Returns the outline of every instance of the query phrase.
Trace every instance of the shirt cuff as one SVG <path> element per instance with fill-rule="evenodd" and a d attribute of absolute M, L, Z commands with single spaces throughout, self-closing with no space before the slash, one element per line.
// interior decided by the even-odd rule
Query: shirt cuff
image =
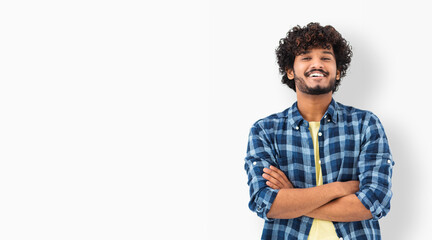
<path fill-rule="evenodd" d="M 360 191 L 355 193 L 358 198 L 361 202 L 371 213 L 373 218 L 371 219 L 377 220 L 385 216 L 385 210 L 384 208 L 374 196 L 373 192 L 370 190 L 366 190 L 364 191 Z"/>
<path fill-rule="evenodd" d="M 255 210 L 258 215 L 259 216 L 267 221 L 273 221 L 273 219 L 271 219 L 267 218 L 267 215 L 279 191 L 278 189 L 273 189 L 269 187 L 265 187 L 267 188 L 262 189 L 258 195 L 257 201 L 256 204 L 256 208 Z"/>

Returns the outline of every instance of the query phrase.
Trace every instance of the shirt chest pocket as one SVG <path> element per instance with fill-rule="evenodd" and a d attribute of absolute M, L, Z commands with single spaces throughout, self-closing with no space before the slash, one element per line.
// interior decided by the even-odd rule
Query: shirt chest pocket
<path fill-rule="evenodd" d="M 321 168 L 323 176 L 324 183 L 328 183 L 336 181 L 341 181 L 358 180 L 358 169 L 357 165 L 358 159 L 358 152 L 357 154 L 353 151 L 342 151 L 340 152 L 335 152 L 329 155 L 324 157 L 324 160 L 321 160 Z"/>

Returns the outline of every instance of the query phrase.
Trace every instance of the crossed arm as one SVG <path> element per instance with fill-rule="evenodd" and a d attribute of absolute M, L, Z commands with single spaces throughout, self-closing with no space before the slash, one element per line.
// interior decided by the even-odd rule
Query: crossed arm
<path fill-rule="evenodd" d="M 290 219 L 305 215 L 312 218 L 316 218 L 331 221 L 346 222 L 366 220 L 372 218 L 372 214 L 360 201 L 354 193 L 359 190 L 359 181 L 335 182 L 311 188 L 295 189 L 284 173 L 275 167 L 271 166 L 270 169 L 264 167 L 264 172 L 263 177 L 267 180 L 266 184 L 273 189 L 280 189 L 267 215 L 268 218 Z"/>

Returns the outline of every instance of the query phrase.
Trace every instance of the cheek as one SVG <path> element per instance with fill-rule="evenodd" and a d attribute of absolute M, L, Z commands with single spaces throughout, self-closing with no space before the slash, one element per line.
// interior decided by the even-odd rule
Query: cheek
<path fill-rule="evenodd" d="M 337 74 L 337 67 L 334 65 L 332 65 L 327 68 L 329 70 L 330 74 L 336 76 Z"/>
<path fill-rule="evenodd" d="M 296 62 L 293 66 L 294 71 L 296 75 L 302 75 L 305 71 L 305 66 L 303 64 L 297 63 L 296 65 Z"/>

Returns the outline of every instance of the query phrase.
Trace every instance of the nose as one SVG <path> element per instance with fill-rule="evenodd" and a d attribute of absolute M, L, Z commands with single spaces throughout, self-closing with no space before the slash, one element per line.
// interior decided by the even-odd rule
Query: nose
<path fill-rule="evenodd" d="M 322 69 L 323 67 L 323 61 L 322 63 L 321 59 L 317 58 L 315 58 L 312 60 L 311 67 L 313 69 Z"/>

